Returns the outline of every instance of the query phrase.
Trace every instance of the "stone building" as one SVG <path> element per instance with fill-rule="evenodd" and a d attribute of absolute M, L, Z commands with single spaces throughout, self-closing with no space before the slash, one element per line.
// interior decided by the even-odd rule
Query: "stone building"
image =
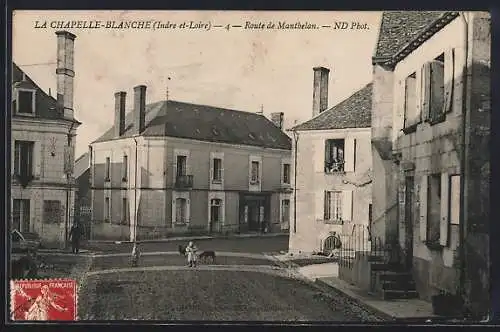
<path fill-rule="evenodd" d="M 66 31 L 56 32 L 57 40 L 57 98 L 53 97 L 36 84 L 21 68 L 14 63 L 12 69 L 11 165 L 11 186 L 11 229 L 17 229 L 23 232 L 34 232 L 39 234 L 45 245 L 63 245 L 67 231 L 73 222 L 74 181 L 73 174 L 75 142 L 76 131 L 80 124 L 74 117 L 73 103 L 74 57 L 74 35 Z"/>
<path fill-rule="evenodd" d="M 373 61 L 372 143 L 373 155 L 373 216 L 372 231 L 374 238 L 382 239 L 391 249 L 392 257 L 411 272 L 419 297 L 428 300 L 441 291 L 462 295 L 468 309 L 476 313 L 487 312 L 489 304 L 489 152 L 490 110 L 490 17 L 487 12 L 384 12 Z"/>
<path fill-rule="evenodd" d="M 90 165 L 92 213 L 92 237 L 111 239 L 160 238 L 176 234 L 218 232 L 279 232 L 288 228 L 290 199 L 290 138 L 279 128 L 280 123 L 275 124 L 262 115 L 258 114 L 170 100 L 146 104 L 146 86 L 141 85 L 134 88 L 134 109 L 126 116 L 126 92 L 115 93 L 115 125 L 90 145 Z"/>
<path fill-rule="evenodd" d="M 290 228 L 289 252 L 311 252 L 324 250 L 325 240 L 334 230 L 337 234 L 353 231 L 353 227 L 361 225 L 368 226 L 371 204 L 371 115 L 372 83 L 368 84 L 343 101 L 328 109 L 328 89 L 329 69 L 317 66 L 314 70 L 313 99 L 313 118 L 292 128 L 292 176 L 295 190 L 292 198 L 293 224 Z"/>

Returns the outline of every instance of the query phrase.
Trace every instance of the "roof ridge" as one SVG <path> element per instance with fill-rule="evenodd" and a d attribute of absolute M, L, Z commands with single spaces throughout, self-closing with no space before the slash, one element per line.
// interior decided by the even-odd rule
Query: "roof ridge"
<path fill-rule="evenodd" d="M 363 85 L 362 87 L 355 90 L 349 95 L 334 105 L 329 108 L 306 121 L 296 125 L 289 129 L 289 130 L 293 131 L 296 128 L 303 125 L 308 123 L 320 117 L 320 116 L 324 116 L 324 114 L 331 111 L 335 108 L 338 107 L 349 100 L 350 99 L 355 95 L 363 90 L 368 87 L 368 86 L 373 84 L 373 81 L 370 81 L 370 82 Z"/>

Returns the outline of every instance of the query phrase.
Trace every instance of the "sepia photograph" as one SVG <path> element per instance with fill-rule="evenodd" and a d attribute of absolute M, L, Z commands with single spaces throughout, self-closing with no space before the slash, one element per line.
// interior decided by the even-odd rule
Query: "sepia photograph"
<path fill-rule="evenodd" d="M 145 321 L 171 323 L 257 322 L 288 325 L 325 323 L 486 324 L 491 321 L 490 196 L 491 18 L 489 11 L 308 11 L 16 10 L 12 12 L 12 62 L 8 64 L 10 91 L 10 157 L 7 161 L 6 236 L 7 242 L 6 316 L 12 324 L 49 321 Z"/>

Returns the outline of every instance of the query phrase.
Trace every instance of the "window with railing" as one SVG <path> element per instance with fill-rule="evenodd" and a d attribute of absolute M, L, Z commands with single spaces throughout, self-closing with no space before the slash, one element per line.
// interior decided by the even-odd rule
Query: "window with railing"
<path fill-rule="evenodd" d="M 345 143 L 344 139 L 330 139 L 325 141 L 325 173 L 344 172 L 345 156 L 344 152 L 345 150 Z"/>
<path fill-rule="evenodd" d="M 222 182 L 222 159 L 218 158 L 214 158 L 213 161 L 213 167 L 212 182 L 218 183 Z"/>
<path fill-rule="evenodd" d="M 259 171 L 260 165 L 261 164 L 257 161 L 252 161 L 251 164 L 251 177 L 250 182 L 253 184 L 259 183 L 260 180 L 259 175 L 260 169 Z"/>

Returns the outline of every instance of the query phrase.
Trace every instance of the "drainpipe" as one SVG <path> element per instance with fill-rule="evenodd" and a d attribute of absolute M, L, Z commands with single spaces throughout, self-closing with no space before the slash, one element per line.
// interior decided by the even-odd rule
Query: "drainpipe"
<path fill-rule="evenodd" d="M 138 212 L 137 199 L 137 190 L 138 168 L 137 170 L 138 164 L 138 146 L 137 137 L 135 136 L 133 137 L 135 144 L 135 171 L 134 192 L 134 238 L 134 242 L 136 241 L 137 237 L 137 226 L 138 220 L 137 216 Z"/>
<path fill-rule="evenodd" d="M 469 47 L 468 42 L 468 29 L 469 25 L 464 12 L 459 12 L 463 22 L 464 50 L 464 63 L 462 75 L 463 79 L 462 110 L 462 130 L 461 145 L 463 149 L 460 159 L 460 167 L 461 171 L 460 184 L 460 205 L 461 205 L 459 217 L 459 259 L 460 263 L 459 280 L 459 294 L 465 302 L 465 291 L 464 287 L 465 281 L 465 249 L 466 213 L 465 209 L 466 205 L 467 174 L 466 170 L 467 166 L 466 153 L 467 147 L 466 145 L 467 141 L 466 137 L 467 133 L 467 120 L 466 120 L 468 113 L 467 107 L 468 93 L 467 89 L 468 75 L 469 70 L 468 65 L 468 51 Z"/>
<path fill-rule="evenodd" d="M 71 182 L 71 176 L 72 172 L 68 170 L 66 174 L 67 183 L 66 198 L 66 205 L 65 236 L 64 247 L 67 248 L 68 246 L 68 231 L 69 227 L 70 211 L 70 204 Z M 72 137 L 71 133 L 74 127 L 75 123 L 76 122 L 72 122 L 67 135 L 67 143 L 68 151 L 71 146 Z"/>
<path fill-rule="evenodd" d="M 92 236 L 93 232 L 92 227 L 93 219 L 94 211 L 93 213 L 94 202 L 93 197 L 94 199 L 93 192 L 94 192 L 93 187 L 93 179 L 94 175 L 93 162 L 93 150 L 92 145 L 89 145 L 89 181 L 88 185 L 90 186 L 90 208 L 91 206 L 90 221 L 87 227 L 91 228 L 86 232 L 88 232 L 89 240 L 92 240 Z"/>
<path fill-rule="evenodd" d="M 292 131 L 294 139 L 295 146 L 294 155 L 294 219 L 293 232 L 296 233 L 297 223 L 296 224 L 297 218 L 297 214 L 296 210 L 297 203 L 296 205 L 297 199 L 297 151 L 298 151 L 297 147 L 298 145 L 299 135 L 296 131 Z"/>

